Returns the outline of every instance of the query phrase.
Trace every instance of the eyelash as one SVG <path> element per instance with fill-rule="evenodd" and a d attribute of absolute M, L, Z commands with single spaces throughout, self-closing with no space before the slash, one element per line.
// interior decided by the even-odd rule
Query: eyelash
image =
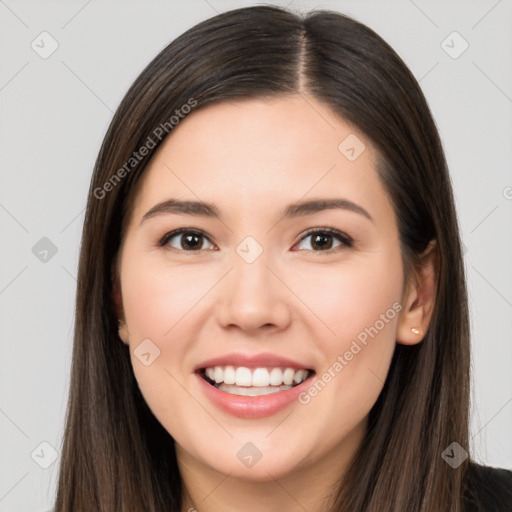
<path fill-rule="evenodd" d="M 345 248 L 349 248 L 353 246 L 354 240 L 344 233 L 332 228 L 313 228 L 304 233 L 304 234 L 297 243 L 299 243 L 312 234 L 328 234 L 338 239 L 343 245 L 326 250 L 320 250 L 318 251 L 310 250 L 310 252 L 321 253 L 328 253 L 337 252 Z M 210 239 L 202 231 L 191 228 L 182 228 L 166 233 L 159 242 L 159 246 L 166 246 L 170 240 L 176 236 L 186 233 L 204 237 L 211 243 Z M 169 250 L 175 250 L 181 252 L 200 252 L 200 250 L 192 250 L 188 251 L 169 246 Z"/>

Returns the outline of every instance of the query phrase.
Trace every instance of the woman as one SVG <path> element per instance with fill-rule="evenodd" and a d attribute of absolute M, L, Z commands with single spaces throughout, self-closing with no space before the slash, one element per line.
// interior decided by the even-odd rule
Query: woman
<path fill-rule="evenodd" d="M 512 472 L 476 465 L 468 454 L 469 334 L 467 299 L 458 225 L 447 167 L 434 121 L 417 82 L 396 53 L 369 28 L 341 14 L 319 10 L 302 17 L 275 7 L 252 7 L 226 12 L 194 27 L 167 46 L 139 76 L 119 106 L 100 151 L 91 183 L 80 256 L 71 388 L 55 510 L 150 511 L 308 510 L 353 511 L 470 511 L 509 510 L 512 502 Z"/>

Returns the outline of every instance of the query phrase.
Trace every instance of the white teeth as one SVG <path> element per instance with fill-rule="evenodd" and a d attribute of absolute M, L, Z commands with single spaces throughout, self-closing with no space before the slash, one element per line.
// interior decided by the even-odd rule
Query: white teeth
<path fill-rule="evenodd" d="M 269 373 L 267 369 L 265 368 L 259 368 L 255 369 L 252 375 L 252 386 L 255 387 L 267 387 L 269 384 Z"/>
<path fill-rule="evenodd" d="M 222 389 L 224 385 L 236 385 L 237 388 L 266 388 L 265 393 L 279 391 L 284 385 L 287 389 L 302 382 L 307 378 L 309 374 L 308 370 L 304 369 L 296 370 L 292 368 L 267 368 L 263 367 L 251 369 L 246 367 L 220 366 L 210 367 L 205 369 L 206 376 L 212 381 L 216 383 L 218 388 Z M 272 387 L 277 389 L 268 391 Z M 256 395 L 247 395 L 250 396 L 258 396 Z"/>
<path fill-rule="evenodd" d="M 235 368 L 232 366 L 226 366 L 224 370 L 224 378 L 223 382 L 226 384 L 235 384 L 236 380 L 236 375 Z"/>
<path fill-rule="evenodd" d="M 291 385 L 293 382 L 295 373 L 293 369 L 289 368 L 287 368 L 284 373 L 283 376 L 283 380 L 284 384 L 289 385 Z"/>
<path fill-rule="evenodd" d="M 300 383 L 301 382 L 306 379 L 307 375 L 307 371 L 305 370 L 300 370 L 296 372 L 293 379 L 296 384 Z"/>
<path fill-rule="evenodd" d="M 236 369 L 236 382 L 235 382 L 237 386 L 251 386 L 252 384 L 252 376 L 251 372 L 249 368 L 241 367 L 240 367 Z M 223 371 L 221 367 L 220 367 L 216 367 L 216 371 L 219 368 L 222 373 Z"/>
<path fill-rule="evenodd" d="M 283 377 L 282 371 L 278 368 L 273 368 L 270 373 L 269 377 L 269 381 L 270 385 L 275 386 L 279 385 L 282 383 Z"/>

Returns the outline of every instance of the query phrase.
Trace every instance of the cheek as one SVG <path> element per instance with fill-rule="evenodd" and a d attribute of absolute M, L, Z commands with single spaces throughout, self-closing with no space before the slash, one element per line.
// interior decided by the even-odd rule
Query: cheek
<path fill-rule="evenodd" d="M 148 255 L 143 253 L 139 258 L 134 250 L 123 263 L 121 279 L 123 304 L 129 335 L 130 352 L 134 373 L 149 405 L 158 403 L 159 397 L 177 395 L 181 394 L 181 388 L 173 376 L 179 379 L 180 363 L 185 359 L 190 337 L 190 320 L 194 307 L 207 290 L 209 285 L 203 280 L 198 280 L 190 269 L 179 268 L 171 269 L 160 263 L 152 262 Z M 148 352 L 151 354 L 145 360 L 151 364 L 145 365 L 141 355 Z"/>
<path fill-rule="evenodd" d="M 121 279 L 124 310 L 129 332 L 130 355 L 134 374 L 147 405 L 170 433 L 175 434 L 181 432 L 183 419 L 198 413 L 185 388 L 190 385 L 181 371 L 181 364 L 186 357 L 190 336 L 190 311 L 211 285 L 194 277 L 192 272 L 183 268 L 171 269 L 160 264 L 147 262 L 152 259 L 143 254 L 140 258 L 133 257 L 126 259 L 123 263 Z M 144 363 L 143 353 L 150 354 Z M 176 415 L 177 406 L 181 415 Z"/>
<path fill-rule="evenodd" d="M 322 364 L 316 378 L 321 382 L 304 397 L 304 404 L 313 399 L 319 407 L 331 407 L 333 403 L 339 404 L 340 422 L 348 411 L 367 413 L 377 398 L 385 382 L 396 343 L 396 332 L 399 315 L 403 307 L 401 303 L 402 275 L 401 261 L 399 256 L 376 254 L 374 258 L 369 258 L 361 265 L 339 266 L 337 270 L 330 266 L 319 267 L 312 278 L 306 281 L 298 278 L 295 284 L 298 294 L 313 312 L 311 329 L 316 335 L 317 350 L 322 356 Z M 322 398 L 314 398 L 321 394 Z"/>
<path fill-rule="evenodd" d="M 318 339 L 327 342 L 327 352 L 338 351 L 350 340 L 376 323 L 378 329 L 387 332 L 396 321 L 388 321 L 397 318 L 397 301 L 401 299 L 402 279 L 400 260 L 384 259 L 380 254 L 371 259 L 366 259 L 362 265 L 356 262 L 345 265 L 319 265 L 315 272 L 297 272 L 294 280 L 293 289 L 297 295 L 309 308 L 318 326 L 314 328 L 319 335 Z M 385 326 L 380 322 L 381 314 L 385 316 Z M 386 261 L 396 261 L 393 265 L 386 263 Z M 309 279 L 304 279 L 304 275 L 309 275 Z"/>
<path fill-rule="evenodd" d="M 179 323 L 207 292 L 211 285 L 207 278 L 198 278 L 197 270 L 193 265 L 180 267 L 170 268 L 160 263 L 151 264 L 151 258 L 146 258 L 146 262 L 141 258 L 139 262 L 136 258 L 126 264 L 123 269 L 122 289 L 123 295 L 123 305 L 130 330 L 130 338 L 134 341 L 146 337 L 158 339 L 162 339 L 173 335 L 172 331 L 179 329 Z"/>

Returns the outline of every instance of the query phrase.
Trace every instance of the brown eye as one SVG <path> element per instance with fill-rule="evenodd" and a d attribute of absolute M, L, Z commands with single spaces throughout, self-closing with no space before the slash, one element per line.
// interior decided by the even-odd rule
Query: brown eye
<path fill-rule="evenodd" d="M 331 229 L 326 229 L 311 231 L 301 239 L 300 243 L 311 237 L 310 246 L 313 247 L 314 252 L 328 252 L 344 246 L 348 247 L 352 246 L 352 239 L 341 232 Z M 333 247 L 333 240 L 337 240 L 341 243 Z"/>
<path fill-rule="evenodd" d="M 189 229 L 180 229 L 166 234 L 160 242 L 160 246 L 169 246 L 174 249 L 191 252 L 195 252 L 203 249 L 203 242 L 208 239 L 202 232 Z M 178 241 L 174 243 L 173 238 Z"/>

